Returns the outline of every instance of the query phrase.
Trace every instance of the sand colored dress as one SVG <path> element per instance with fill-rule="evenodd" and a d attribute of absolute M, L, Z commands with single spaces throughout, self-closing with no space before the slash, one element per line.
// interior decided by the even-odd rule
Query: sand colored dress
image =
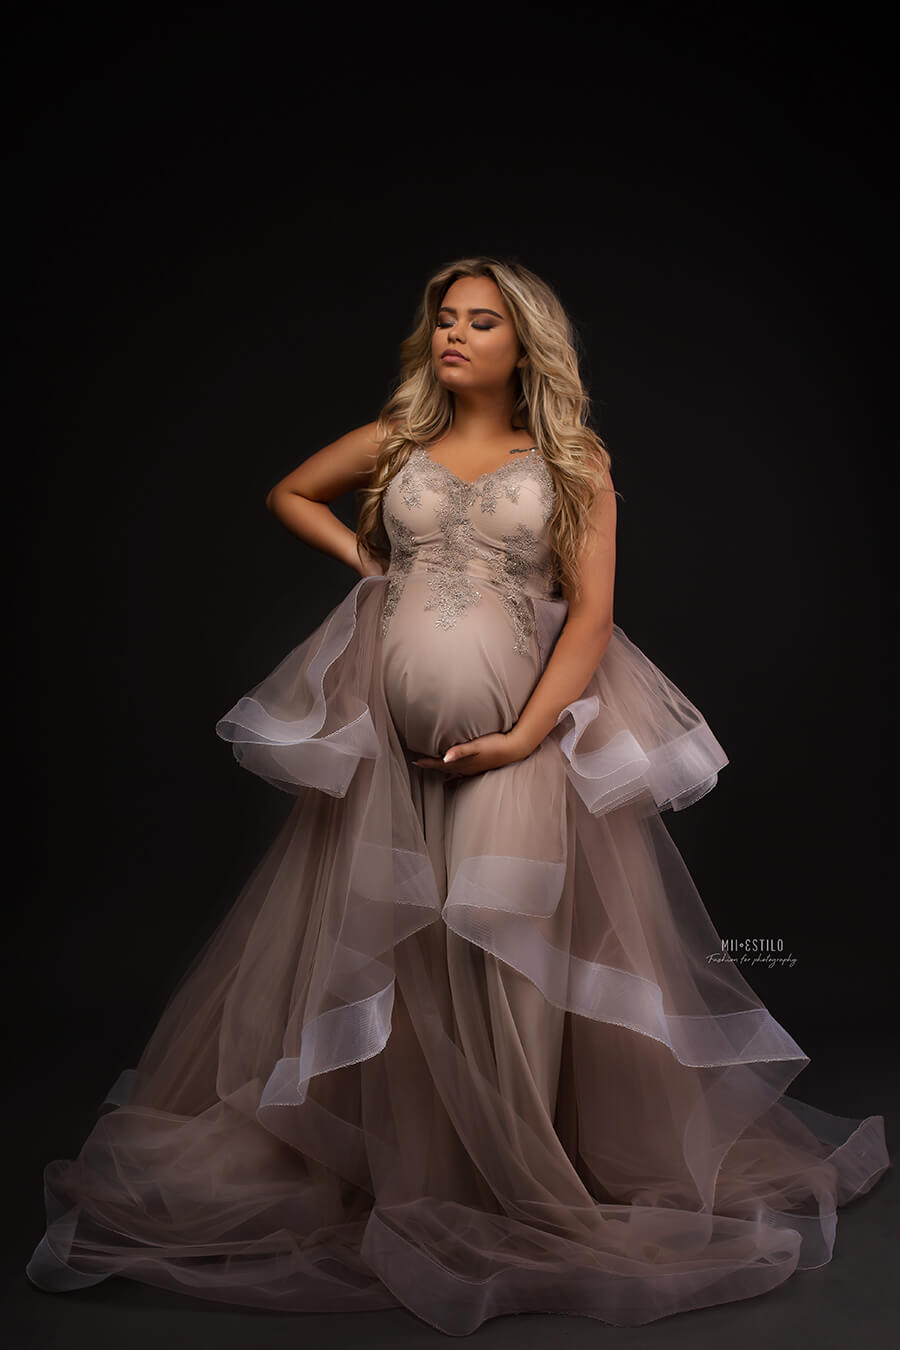
<path fill-rule="evenodd" d="M 516 454 L 498 470 L 467 483 L 415 446 L 382 503 L 392 554 L 386 575 L 361 579 L 326 619 L 216 724 L 242 767 L 296 798 L 287 819 L 232 906 L 179 982 L 136 1066 L 119 1074 L 78 1157 L 45 1167 L 47 1225 L 26 1272 L 44 1290 L 73 1290 L 118 1275 L 213 1300 L 287 1311 L 352 1311 L 403 1306 L 443 1333 L 463 1336 L 498 1314 L 538 1311 L 587 1315 L 622 1327 L 762 1293 L 833 1256 L 837 1207 L 870 1189 L 889 1165 L 882 1117 L 839 1119 L 785 1093 L 809 1059 L 730 961 L 661 814 L 702 799 L 729 760 L 701 713 L 617 626 L 587 686 L 532 755 L 509 766 L 454 781 L 411 760 L 513 725 L 543 671 L 567 612 L 551 576 L 548 534 L 555 484 L 537 448 Z"/>

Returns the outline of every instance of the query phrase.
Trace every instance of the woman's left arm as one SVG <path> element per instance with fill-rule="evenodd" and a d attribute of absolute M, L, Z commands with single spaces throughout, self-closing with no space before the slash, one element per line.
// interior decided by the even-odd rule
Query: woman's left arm
<path fill-rule="evenodd" d="M 611 478 L 607 474 L 610 491 L 597 491 L 590 515 L 592 525 L 578 558 L 578 570 L 582 593 L 576 603 L 563 586 L 563 595 L 569 602 L 567 617 L 544 671 L 514 726 L 506 735 L 517 758 L 524 758 L 533 752 L 555 725 L 559 714 L 566 705 L 580 696 L 601 659 L 612 634 L 615 565 L 616 501 Z"/>

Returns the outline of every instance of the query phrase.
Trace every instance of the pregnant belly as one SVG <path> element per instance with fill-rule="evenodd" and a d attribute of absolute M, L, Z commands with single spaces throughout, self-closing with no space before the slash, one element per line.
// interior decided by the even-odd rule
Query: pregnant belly
<path fill-rule="evenodd" d="M 437 597 L 425 573 L 410 574 L 383 641 L 383 677 L 388 706 L 400 738 L 407 750 L 415 754 L 442 755 L 451 745 L 495 732 L 507 732 L 514 726 L 542 671 L 536 642 L 531 642 L 527 656 L 515 652 L 513 627 L 497 592 L 478 579 L 481 600 L 462 609 L 446 629 L 435 621 L 442 617 L 439 608 L 425 609 L 426 604 Z"/>

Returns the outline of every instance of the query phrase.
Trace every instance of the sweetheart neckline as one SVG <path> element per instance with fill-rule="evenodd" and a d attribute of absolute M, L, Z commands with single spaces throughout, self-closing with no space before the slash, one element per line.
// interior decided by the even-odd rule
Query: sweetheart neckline
<path fill-rule="evenodd" d="M 423 455 L 427 462 L 444 471 L 459 483 L 468 486 L 473 486 L 484 479 L 493 477 L 514 465 L 524 462 L 515 456 L 527 453 L 532 455 L 538 451 L 536 446 L 531 447 L 526 451 L 510 452 L 512 458 L 500 465 L 495 469 L 479 475 L 473 481 L 462 478 L 446 465 L 431 458 L 424 446 L 418 445 L 414 448 Z"/>

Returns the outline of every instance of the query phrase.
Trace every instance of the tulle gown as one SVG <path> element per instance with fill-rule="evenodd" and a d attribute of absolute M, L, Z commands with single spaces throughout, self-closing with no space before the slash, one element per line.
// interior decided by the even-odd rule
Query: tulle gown
<path fill-rule="evenodd" d="M 216 724 L 241 766 L 297 798 L 280 832 L 174 991 L 136 1066 L 119 1074 L 78 1157 L 45 1167 L 46 1229 L 26 1272 L 44 1290 L 73 1290 L 118 1275 L 213 1300 L 284 1310 L 349 1311 L 403 1306 L 445 1334 L 465 1335 L 495 1315 L 535 1311 L 581 1314 L 622 1326 L 760 1294 L 832 1258 L 837 1206 L 870 1189 L 889 1164 L 882 1116 L 840 1119 L 785 1094 L 809 1059 L 721 951 L 721 941 L 662 818 L 708 793 L 728 758 L 701 714 L 616 624 L 602 661 L 538 749 L 518 763 L 454 781 L 411 760 L 513 725 L 546 664 L 567 612 L 549 569 L 554 483 L 538 450 L 515 454 L 498 470 L 466 483 L 417 445 L 382 503 L 392 551 L 388 573 L 361 579 L 321 625 Z"/>

